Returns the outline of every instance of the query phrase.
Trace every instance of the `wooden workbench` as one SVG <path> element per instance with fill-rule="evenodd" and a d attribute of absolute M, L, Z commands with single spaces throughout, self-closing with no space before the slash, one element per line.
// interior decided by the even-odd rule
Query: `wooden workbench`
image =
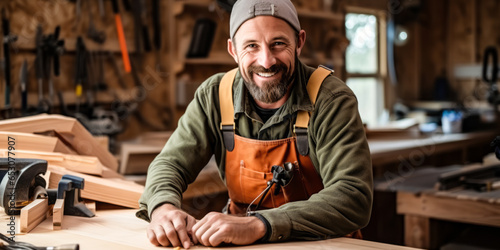
<path fill-rule="evenodd" d="M 468 160 L 468 149 L 473 148 L 482 148 L 481 146 L 489 147 L 489 143 L 498 135 L 500 135 L 500 130 L 490 130 L 478 132 L 451 134 L 438 134 L 416 138 L 390 138 L 384 139 L 380 138 L 368 140 L 375 176 L 379 176 L 385 173 L 388 169 L 383 169 L 383 166 L 390 163 L 405 164 L 405 167 L 412 167 L 417 168 L 425 164 L 425 159 L 447 152 L 461 152 L 459 156 L 454 158 L 459 162 L 452 162 L 456 164 L 465 164 Z M 213 159 L 203 170 L 195 181 L 191 184 L 183 195 L 184 198 L 190 198 L 209 195 L 215 193 L 224 192 L 227 190 L 220 178 L 216 163 Z M 402 173 L 394 172 L 393 175 L 402 175 Z M 482 158 L 487 152 L 479 156 Z"/>
<path fill-rule="evenodd" d="M 438 181 L 439 175 L 445 173 L 461 169 L 465 166 L 457 165 L 443 167 L 429 167 L 418 169 L 404 178 L 394 180 L 376 184 L 376 189 L 383 190 L 393 190 L 396 194 L 396 207 L 397 213 L 404 216 L 404 244 L 408 246 L 430 249 L 440 248 L 446 242 L 447 234 L 457 234 L 456 229 L 450 230 L 442 226 L 455 222 L 472 225 L 480 225 L 492 227 L 500 227 L 500 190 L 496 190 L 488 192 L 480 192 L 473 190 L 459 188 L 443 191 L 439 191 L 435 189 L 435 185 Z M 456 235 L 452 237 L 456 239 Z"/>
<path fill-rule="evenodd" d="M 408 167 L 418 167 L 426 165 L 439 165 L 464 164 L 471 162 L 480 162 L 483 156 L 490 152 L 489 145 L 494 138 L 500 134 L 500 130 L 495 129 L 493 130 L 481 131 L 465 133 L 447 134 L 437 134 L 415 138 L 386 138 L 368 139 L 369 146 L 371 154 L 374 176 L 378 176 L 382 175 L 388 170 L 387 165 L 394 165 Z"/>
<path fill-rule="evenodd" d="M 148 223 L 135 217 L 135 210 L 126 209 L 122 210 L 105 210 L 97 211 L 97 216 L 93 218 L 88 218 L 69 216 L 64 216 L 63 230 L 57 231 L 52 231 L 52 216 L 43 222 L 32 231 L 25 235 L 16 235 L 16 241 L 21 241 L 30 243 L 39 246 L 53 246 L 65 244 L 80 244 L 80 249 L 118 249 L 122 250 L 133 249 L 161 249 L 150 244 L 146 236 L 146 228 Z M 348 238 L 333 239 L 318 241 L 291 242 L 270 244 L 265 244 L 237 247 L 225 247 L 222 249 L 240 249 L 244 250 L 253 249 L 338 249 L 350 249 L 365 250 L 374 249 L 393 250 L 415 249 L 411 248 Z M 196 246 L 192 249 L 214 249 L 201 246 Z"/>
<path fill-rule="evenodd" d="M 421 193 L 401 192 L 397 192 L 397 212 L 404 215 L 405 241 L 405 245 L 414 247 L 429 248 L 433 247 L 431 242 L 436 241 L 435 236 L 432 232 L 431 223 L 431 219 L 458 222 L 477 225 L 500 227 L 500 190 L 489 192 L 480 193 L 470 190 L 440 192 L 429 190 Z"/>

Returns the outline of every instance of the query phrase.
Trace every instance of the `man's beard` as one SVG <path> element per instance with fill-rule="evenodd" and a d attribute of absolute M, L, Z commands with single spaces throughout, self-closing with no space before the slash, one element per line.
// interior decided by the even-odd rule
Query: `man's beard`
<path fill-rule="evenodd" d="M 247 69 L 250 79 L 244 79 L 244 82 L 248 90 L 254 99 L 267 104 L 276 102 L 286 95 L 288 88 L 291 83 L 292 76 L 290 71 L 291 65 L 288 67 L 283 63 L 279 62 L 268 69 L 261 66 L 251 66 Z M 272 73 L 273 71 L 276 74 L 282 73 L 281 78 L 267 81 L 263 82 L 262 88 L 257 85 L 253 80 L 253 75 L 259 73 Z"/>

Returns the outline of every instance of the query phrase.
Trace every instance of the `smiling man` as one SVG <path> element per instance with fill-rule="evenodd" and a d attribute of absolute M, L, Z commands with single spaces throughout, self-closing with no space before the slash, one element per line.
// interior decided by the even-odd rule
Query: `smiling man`
<path fill-rule="evenodd" d="M 194 244 L 216 246 L 225 243 L 243 245 L 259 242 L 276 242 L 290 240 L 313 240 L 344 236 L 352 233 L 367 225 L 370 216 L 372 200 L 372 175 L 370 155 L 361 120 L 358 113 L 356 97 L 342 81 L 331 75 L 331 71 L 322 67 L 315 69 L 302 64 L 298 58 L 306 41 L 306 32 L 301 29 L 295 8 L 289 0 L 238 0 L 234 6 L 231 15 L 228 51 L 238 64 L 238 68 L 227 73 L 212 76 L 200 86 L 173 134 L 162 151 L 149 166 L 145 191 L 140 200 L 140 209 L 137 216 L 150 222 L 147 233 L 152 244 L 166 246 L 182 246 L 187 249 Z M 221 177 L 227 186 L 230 199 L 224 212 L 211 212 L 198 221 L 180 208 L 182 194 L 213 155 L 215 155 Z"/>

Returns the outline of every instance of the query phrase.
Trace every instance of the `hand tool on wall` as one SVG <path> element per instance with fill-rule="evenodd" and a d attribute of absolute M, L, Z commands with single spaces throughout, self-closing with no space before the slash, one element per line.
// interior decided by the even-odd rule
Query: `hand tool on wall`
<path fill-rule="evenodd" d="M 43 41 L 43 45 L 44 71 L 45 71 L 44 75 L 48 82 L 49 97 L 49 101 L 52 106 L 52 100 L 54 100 L 55 95 L 54 84 L 52 74 L 53 72 L 55 76 L 60 76 L 60 57 L 64 51 L 64 40 L 59 39 L 60 33 L 60 26 L 56 26 L 54 33 L 44 36 Z"/>
<path fill-rule="evenodd" d="M 101 19 L 105 19 L 105 10 L 104 3 L 103 1 L 105 0 L 97 0 L 98 2 L 99 13 L 101 18 Z"/>
<path fill-rule="evenodd" d="M 50 113 L 50 105 L 49 101 L 44 98 L 44 91 L 43 87 L 44 75 L 44 63 L 43 40 L 43 31 L 41 25 L 38 24 L 36 34 L 36 50 L 35 67 L 36 75 L 38 86 L 38 113 Z"/>
<path fill-rule="evenodd" d="M 156 54 L 156 58 L 157 70 L 161 72 L 165 72 L 165 71 L 162 66 L 161 61 L 162 37 L 161 16 L 160 9 L 161 11 L 160 0 L 152 0 L 152 12 L 153 34 L 153 44 L 156 51 L 155 56 Z"/>
<path fill-rule="evenodd" d="M 216 23 L 210 19 L 206 18 L 202 18 L 197 20 L 193 29 L 193 33 L 187 55 L 188 58 L 207 57 L 209 54 L 215 33 L 216 27 Z"/>
<path fill-rule="evenodd" d="M 146 5 L 145 0 L 138 0 L 140 9 L 140 15 L 142 34 L 142 41 L 144 49 L 146 52 L 150 52 L 152 49 L 147 23 L 147 9 Z"/>
<path fill-rule="evenodd" d="M 89 20 L 89 25 L 87 33 L 87 37 L 99 44 L 103 44 L 104 43 L 106 39 L 106 35 L 104 31 L 101 31 L 97 30 L 96 26 L 95 26 L 92 13 L 92 9 L 89 2 L 88 6 Z M 100 0 L 99 3 L 102 3 L 102 0 Z"/>
<path fill-rule="evenodd" d="M 123 5 L 126 11 L 130 11 L 132 10 L 132 6 L 130 2 L 130 0 L 122 0 Z"/>
<path fill-rule="evenodd" d="M 75 72 L 75 94 L 77 99 L 76 102 L 76 113 L 80 113 L 80 108 L 83 90 L 83 83 L 86 77 L 85 71 L 86 65 L 86 50 L 85 45 L 82 38 L 80 36 L 77 38 L 76 47 L 75 45 L 76 51 L 76 64 L 75 62 L 76 67 Z"/>
<path fill-rule="evenodd" d="M 10 49 L 10 43 L 17 41 L 17 36 L 12 35 L 10 32 L 10 23 L 7 16 L 5 9 L 2 9 L 1 13 L 2 17 L 3 42 L 4 62 L 4 67 L 5 89 L 5 103 L 4 107 L 7 119 L 10 115 L 10 111 L 11 105 L 10 99 L 11 89 L 11 72 Z"/>
<path fill-rule="evenodd" d="M 151 52 L 151 45 L 148 28 L 146 25 L 146 8 L 144 0 L 133 0 L 132 11 L 134 19 L 134 31 L 135 51 L 134 58 L 136 61 L 136 65 L 143 65 L 143 57 L 144 51 Z"/>
<path fill-rule="evenodd" d="M 21 91 L 21 114 L 22 116 L 26 116 L 28 112 L 28 105 L 27 100 L 28 86 L 27 82 L 28 78 L 28 68 L 27 61 L 25 58 L 21 67 L 20 73 L 19 80 Z"/>
<path fill-rule="evenodd" d="M 152 0 L 152 11 L 153 31 L 153 41 L 155 49 L 157 50 L 157 54 L 159 54 L 160 53 L 162 40 L 161 33 L 160 9 L 160 0 Z"/>
<path fill-rule="evenodd" d="M 131 66 L 125 38 L 122 22 L 119 10 L 118 1 L 119 0 L 112 0 L 112 6 L 115 18 L 115 21 L 119 40 L 120 46 L 121 51 L 125 70 L 128 74 L 131 70 Z"/>

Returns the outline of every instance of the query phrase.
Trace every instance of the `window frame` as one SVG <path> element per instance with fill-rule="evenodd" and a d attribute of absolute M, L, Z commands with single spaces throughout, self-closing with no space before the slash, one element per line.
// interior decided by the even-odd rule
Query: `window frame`
<path fill-rule="evenodd" d="M 377 117 L 381 117 L 385 110 L 387 110 L 395 96 L 390 82 L 388 77 L 387 58 L 387 15 L 386 11 L 369 9 L 355 6 L 346 6 L 346 14 L 359 14 L 374 15 L 377 20 L 377 53 L 378 65 L 376 73 L 349 73 L 345 68 L 345 81 L 347 82 L 349 78 L 375 78 L 376 81 L 380 83 L 381 87 L 383 88 L 381 92 L 383 93 L 382 100 L 377 101 Z M 373 126 L 378 124 L 369 124 Z"/>

